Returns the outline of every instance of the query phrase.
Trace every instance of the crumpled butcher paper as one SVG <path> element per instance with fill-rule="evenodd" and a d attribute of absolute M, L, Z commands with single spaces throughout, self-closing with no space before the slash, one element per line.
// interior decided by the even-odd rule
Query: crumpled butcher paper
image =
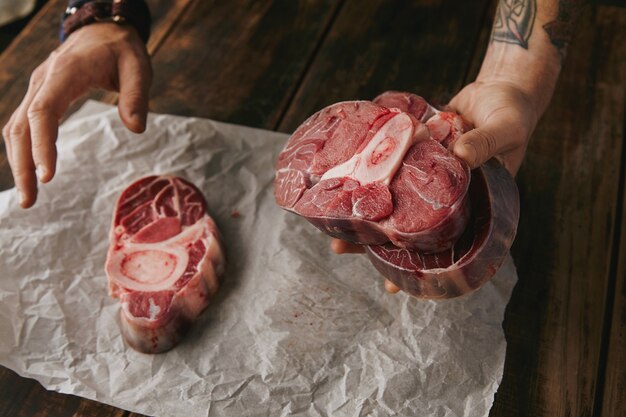
<path fill-rule="evenodd" d="M 329 249 L 329 239 L 303 219 L 279 209 L 273 201 L 273 162 L 287 139 L 285 134 L 193 118 L 152 114 L 145 134 L 135 136 L 124 128 L 114 107 L 90 101 L 60 128 L 58 174 L 52 182 L 41 187 L 37 204 L 30 210 L 19 209 L 15 189 L 0 193 L 0 363 L 23 376 L 36 379 L 47 389 L 73 394 L 132 411 L 157 416 L 487 416 L 503 373 L 506 344 L 501 324 L 517 275 L 510 257 L 492 280 L 470 295 L 446 301 L 422 301 L 401 293 L 392 297 L 383 290 L 383 280 L 363 255 L 333 255 Z M 116 199 L 127 185 L 142 176 L 167 173 L 180 175 L 194 182 L 205 194 L 209 208 L 223 234 L 228 264 L 222 289 L 179 346 L 164 354 L 144 355 L 125 346 L 118 327 L 118 302 L 107 295 L 107 280 L 103 268 L 108 245 L 108 233 Z"/>

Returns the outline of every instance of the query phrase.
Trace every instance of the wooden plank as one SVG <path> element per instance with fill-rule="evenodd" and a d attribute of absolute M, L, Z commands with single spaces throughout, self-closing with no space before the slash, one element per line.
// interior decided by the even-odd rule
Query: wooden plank
<path fill-rule="evenodd" d="M 487 8 L 486 9 L 485 17 L 483 23 L 472 57 L 464 82 L 465 85 L 475 80 L 480 70 L 482 63 L 484 57 L 491 38 L 491 32 L 495 14 L 499 0 L 490 0 Z"/>
<path fill-rule="evenodd" d="M 29 15 L 4 25 L 0 26 L 0 54 L 22 30 L 27 24 L 33 16 L 35 16 L 40 9 L 48 0 L 36 0 L 35 6 Z"/>
<path fill-rule="evenodd" d="M 623 128 L 626 105 L 625 82 L 626 47 L 621 40 L 626 38 L 626 17 L 624 9 L 599 7 L 586 13 L 580 22 L 551 105 L 535 133 L 518 179 L 522 200 L 522 214 L 518 236 L 512 250 L 520 278 L 508 308 L 504 324 L 508 345 L 504 376 L 490 415 L 512 417 L 520 416 L 550 417 L 595 415 L 600 406 L 604 363 L 603 330 L 608 291 L 611 281 L 611 257 L 616 226 L 616 211 L 623 140 Z M 610 360 L 607 366 L 624 375 L 624 361 L 620 364 Z M 607 408 L 605 416 L 624 415 Z M 623 391 L 614 393 L 623 400 Z"/>
<path fill-rule="evenodd" d="M 621 223 L 621 227 L 615 240 L 620 246 L 613 252 L 618 255 L 613 260 L 616 267 L 613 278 L 615 281 L 614 286 L 609 288 L 609 296 L 614 295 L 613 307 L 609 312 L 610 333 L 607 345 L 606 374 L 603 387 L 603 402 L 600 408 L 602 417 L 622 416 L 626 415 L 626 214 L 623 210 L 626 206 L 626 122 L 621 125 L 614 123 L 610 125 L 611 135 L 622 136 L 622 162 L 620 171 L 621 179 L 621 204 L 618 208 Z M 607 63 L 607 69 L 612 76 L 606 78 L 607 87 L 612 86 L 616 100 L 613 110 L 616 116 L 621 112 L 622 119 L 626 121 L 626 57 L 626 46 L 618 39 L 624 39 L 626 23 L 626 1 L 622 9 L 604 8 L 600 9 L 599 18 L 616 32 L 610 33 L 613 37 L 609 42 L 616 44 L 609 48 L 612 50 L 611 61 Z"/>
<path fill-rule="evenodd" d="M 322 36 L 341 2 L 333 0 L 311 0 L 295 2 L 288 0 L 267 1 L 239 0 L 235 1 L 204 1 L 196 3 L 184 17 L 171 36 L 165 42 L 154 59 L 155 74 L 150 107 L 152 111 L 203 117 L 258 127 L 273 128 L 285 108 Z"/>
<path fill-rule="evenodd" d="M 331 103 L 351 99 L 370 99 L 386 90 L 403 90 L 415 92 L 435 102 L 445 103 L 460 89 L 478 36 L 488 1 L 459 2 L 450 0 L 432 1 L 347 1 L 296 95 L 284 118 L 278 126 L 280 131 L 291 132 L 309 115 Z"/>
<path fill-rule="evenodd" d="M 614 304 L 611 315 L 610 337 L 608 343 L 608 349 L 606 375 L 604 380 L 602 410 L 601 416 L 605 417 L 620 416 L 626 415 L 626 298 L 626 223 L 622 212 L 622 225 L 620 233 L 621 238 L 619 245 L 620 249 L 618 258 L 619 262 L 616 275 L 616 285 L 613 293 L 615 297 Z M 623 200 L 621 208 L 626 207 L 626 200 Z"/>
<path fill-rule="evenodd" d="M 0 367 L 0 385 L 2 389 L 0 396 L 0 416 L 16 417 L 48 416 L 53 417 L 125 417 L 126 412 L 110 406 L 89 401 L 70 395 L 62 395 L 51 391 L 47 391 L 35 381 L 21 378 L 8 369 Z"/>
<path fill-rule="evenodd" d="M 3 99 L 0 103 L 0 126 L 4 126 L 9 119 L 12 113 L 21 101 L 26 91 L 31 72 L 60 44 L 57 38 L 59 21 L 59 17 L 67 4 L 67 0 L 50 0 L 31 21 L 22 32 L 0 56 L 0 95 Z M 148 46 L 150 51 L 155 51 L 160 45 L 180 16 L 193 0 L 147 0 L 153 14 L 153 24 L 152 33 Z M 0 148 L 0 190 L 4 190 L 13 186 L 13 181 L 5 155 L 4 141 Z M 116 96 L 99 92 L 90 94 L 90 98 L 102 98 L 109 102 L 114 101 Z M 73 111 L 78 107 L 74 106 Z"/>

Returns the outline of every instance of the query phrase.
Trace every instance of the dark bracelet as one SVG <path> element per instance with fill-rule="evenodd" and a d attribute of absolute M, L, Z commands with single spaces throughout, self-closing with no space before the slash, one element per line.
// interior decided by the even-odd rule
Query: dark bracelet
<path fill-rule="evenodd" d="M 75 0 L 70 2 L 62 17 L 60 32 L 60 37 L 61 41 L 65 41 L 70 34 L 82 27 L 93 23 L 102 22 L 112 22 L 121 24 L 125 23 L 134 27 L 146 44 L 150 34 L 151 15 L 148 7 L 144 0 Z"/>

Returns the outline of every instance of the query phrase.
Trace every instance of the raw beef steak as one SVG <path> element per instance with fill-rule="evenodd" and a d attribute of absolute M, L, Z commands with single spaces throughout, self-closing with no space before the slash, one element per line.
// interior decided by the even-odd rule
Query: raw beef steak
<path fill-rule="evenodd" d="M 415 94 L 393 91 L 382 94 L 372 101 L 344 102 L 329 106 L 306 120 L 289 139 L 276 164 L 275 197 L 279 206 L 302 216 L 329 235 L 354 243 L 367 245 L 367 253 L 376 268 L 404 291 L 421 298 L 447 298 L 462 295 L 477 288 L 493 276 L 504 260 L 515 236 L 519 214 L 519 197 L 514 180 L 498 161 L 493 159 L 471 173 L 465 163 L 454 156 L 448 149 L 457 138 L 473 127 L 459 115 L 446 109 L 437 109 Z"/>
<path fill-rule="evenodd" d="M 418 96 L 392 92 L 377 98 L 378 102 L 394 107 L 389 107 L 367 101 L 339 102 L 318 112 L 303 123 L 289 139 L 276 164 L 275 197 L 279 206 L 302 216 L 330 235 L 354 243 L 375 245 L 390 242 L 400 247 L 436 252 L 450 248 L 461 234 L 469 217 L 469 203 L 466 196 L 470 175 L 468 166 L 449 152 L 439 141 L 449 140 L 454 132 L 451 126 L 448 130 L 439 128 L 441 138 L 432 136 L 427 126 L 429 118 L 439 117 L 440 113 Z M 447 119 L 438 125 L 452 126 Z"/>
<path fill-rule="evenodd" d="M 207 211 L 207 205 L 201 192 L 192 184 L 180 178 L 168 176 L 149 176 L 136 181 L 123 191 L 117 203 L 110 235 L 110 245 L 105 268 L 109 281 L 109 293 L 121 301 L 120 320 L 122 333 L 128 345 L 141 352 L 156 353 L 168 350 L 177 344 L 195 318 L 204 310 L 219 287 L 219 280 L 224 268 L 224 259 L 217 228 Z"/>
<path fill-rule="evenodd" d="M 370 259 L 379 272 L 403 290 L 414 296 L 422 298 L 449 298 L 458 296 L 475 290 L 495 274 L 507 255 L 515 236 L 519 215 L 519 199 L 516 185 L 512 177 L 497 160 L 492 159 L 473 172 L 469 190 L 472 216 L 463 234 L 451 249 L 437 253 L 426 254 L 422 252 L 395 247 L 391 244 L 367 247 L 366 251 Z"/>

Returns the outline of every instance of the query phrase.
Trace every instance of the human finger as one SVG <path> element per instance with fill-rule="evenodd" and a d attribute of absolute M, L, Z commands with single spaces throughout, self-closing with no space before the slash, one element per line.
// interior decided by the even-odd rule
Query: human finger
<path fill-rule="evenodd" d="M 30 132 L 28 124 L 16 121 L 12 125 L 9 133 L 11 144 L 11 152 L 12 170 L 20 204 L 24 209 L 32 206 L 36 200 L 37 190 L 37 182 L 35 174 L 35 167 L 32 156 L 31 147 L 31 142 L 29 138 Z"/>
<path fill-rule="evenodd" d="M 17 109 L 14 111 L 6 125 L 3 128 L 2 132 L 6 155 L 9 165 L 12 170 L 12 151 L 10 138 L 9 133 L 14 120 L 16 115 Z"/>
<path fill-rule="evenodd" d="M 57 154 L 55 145 L 58 134 L 59 121 L 73 100 L 85 92 L 89 84 L 89 76 L 76 76 L 76 71 L 70 70 L 72 61 L 71 57 L 65 57 L 65 61 L 55 67 L 55 63 L 64 58 L 53 61 L 42 82 L 41 86 L 27 107 L 26 112 L 31 134 L 33 160 L 37 169 L 40 181 L 45 183 L 51 180 L 55 175 Z"/>
<path fill-rule="evenodd" d="M 132 131 L 136 133 L 142 133 L 145 129 L 148 109 L 149 93 L 152 76 L 152 72 L 149 59 L 143 52 L 131 51 L 123 52 L 118 61 L 118 71 L 120 90 L 118 109 L 121 118 L 125 125 Z"/>
<path fill-rule="evenodd" d="M 388 279 L 386 277 L 384 284 L 385 290 L 390 293 L 393 294 L 394 294 L 400 291 L 400 290 L 401 289 Z"/>
<path fill-rule="evenodd" d="M 467 162 L 471 169 L 477 168 L 492 157 L 503 154 L 520 145 L 522 142 L 512 130 L 513 123 L 506 118 L 494 118 L 495 120 L 467 132 L 458 138 L 453 144 L 452 150 L 455 155 Z"/>
<path fill-rule="evenodd" d="M 34 70 L 30 77 L 28 88 L 25 95 L 20 104 L 13 113 L 5 128 L 7 131 L 5 138 L 8 149 L 6 150 L 10 161 L 12 158 L 12 154 L 11 150 L 15 148 L 14 144 L 26 140 L 30 141 L 30 130 L 28 130 L 28 137 L 11 138 L 10 134 L 12 126 L 17 123 L 26 127 L 29 123 L 27 114 L 27 110 L 34 97 L 41 87 L 45 74 L 45 62 Z M 17 129 L 15 130 L 25 132 L 27 129 Z"/>
<path fill-rule="evenodd" d="M 36 199 L 36 194 L 37 182 L 34 170 L 35 166 L 31 152 L 32 148 L 31 144 L 30 129 L 28 119 L 26 113 L 26 109 L 37 92 L 39 90 L 45 69 L 45 65 L 40 65 L 31 75 L 27 91 L 22 101 L 11 117 L 9 121 L 3 130 L 7 155 L 14 178 L 16 189 L 18 193 L 21 206 L 25 208 L 32 206 Z"/>
<path fill-rule="evenodd" d="M 12 143 L 10 134 L 12 126 L 13 126 L 17 119 L 22 123 L 26 124 L 28 123 L 25 110 L 40 87 L 45 69 L 45 63 L 35 69 L 31 75 L 26 93 L 21 102 L 12 114 L 9 120 L 4 127 L 2 131 L 8 160 L 11 166 L 12 154 Z"/>
<path fill-rule="evenodd" d="M 331 241 L 331 249 L 337 254 L 344 254 L 361 253 L 365 252 L 362 246 L 349 243 L 340 239 L 332 238 Z"/>

